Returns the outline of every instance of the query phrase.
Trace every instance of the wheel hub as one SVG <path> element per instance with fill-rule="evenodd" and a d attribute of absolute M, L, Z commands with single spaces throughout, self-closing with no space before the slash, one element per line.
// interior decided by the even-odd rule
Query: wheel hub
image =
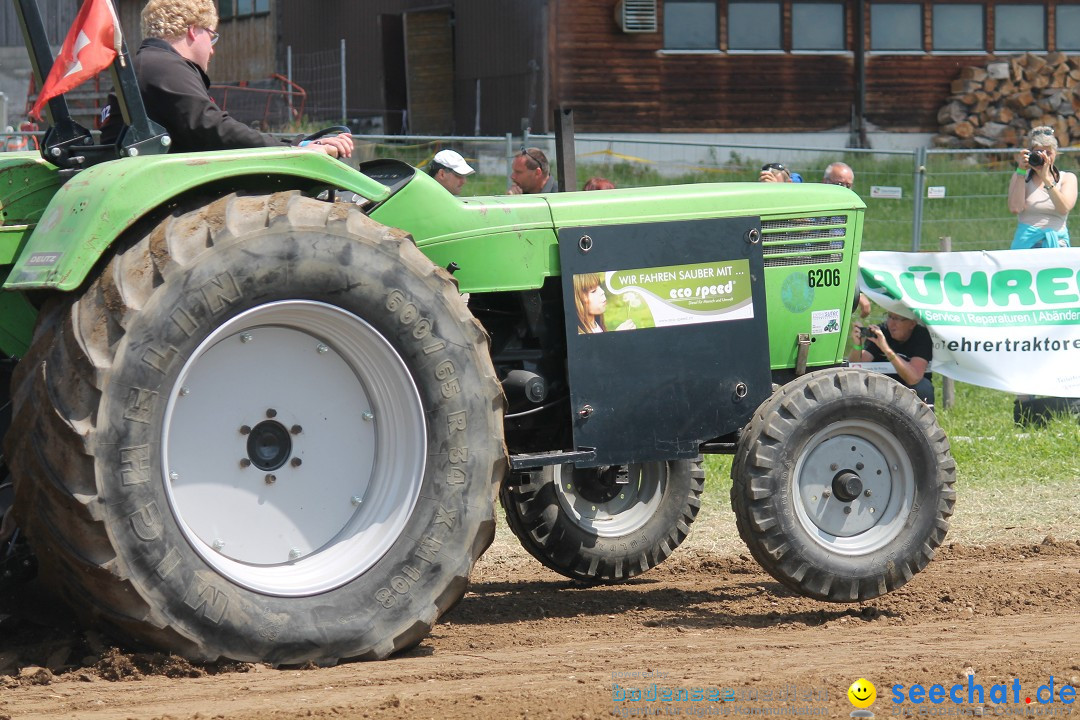
<path fill-rule="evenodd" d="M 619 495 L 620 491 L 625 489 L 629 482 L 627 466 L 604 466 L 596 468 L 573 469 L 573 483 L 578 495 L 591 503 L 606 503 L 614 499 Z"/>
<path fill-rule="evenodd" d="M 253 465 L 260 470 L 267 472 L 277 470 L 287 462 L 292 454 L 292 442 L 289 431 L 279 422 L 275 420 L 264 420 L 255 426 L 248 435 L 247 446 L 248 458 Z"/>
<path fill-rule="evenodd" d="M 843 470 L 834 477 L 832 483 L 833 494 L 838 501 L 843 502 L 852 502 L 862 494 L 863 490 L 863 485 L 861 479 L 857 473 L 851 470 Z"/>
<path fill-rule="evenodd" d="M 817 532 L 838 538 L 852 538 L 869 531 L 881 522 L 889 505 L 896 473 L 888 458 L 871 439 L 853 433 L 833 436 L 822 441 L 806 454 L 799 467 L 798 474 L 799 492 L 806 517 Z"/>

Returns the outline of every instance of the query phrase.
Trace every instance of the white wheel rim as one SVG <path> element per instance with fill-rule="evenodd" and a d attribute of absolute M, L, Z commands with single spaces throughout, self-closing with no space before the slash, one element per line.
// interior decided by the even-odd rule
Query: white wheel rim
<path fill-rule="evenodd" d="M 914 503 L 915 487 L 914 471 L 907 453 L 894 434 L 873 422 L 865 420 L 846 420 L 832 424 L 816 433 L 804 446 L 796 462 L 791 481 L 797 518 L 803 528 L 815 542 L 831 552 L 852 556 L 864 555 L 879 550 L 901 534 Z M 835 492 L 834 478 L 843 471 L 858 475 L 861 487 L 857 496 L 849 500 Z"/>
<path fill-rule="evenodd" d="M 418 499 L 425 468 L 426 432 L 422 402 L 406 364 L 382 335 L 362 319 L 333 305 L 310 301 L 280 301 L 253 308 L 224 323 L 200 344 L 182 369 L 167 403 L 162 432 L 162 470 L 172 511 L 193 549 L 222 576 L 255 592 L 279 596 L 304 596 L 322 593 L 350 582 L 374 565 L 398 539 Z M 262 452 L 249 453 L 249 442 L 255 442 Z M 277 469 L 265 469 L 287 455 Z M 276 442 L 284 428 L 288 440 Z"/>
<path fill-rule="evenodd" d="M 628 482 L 619 486 L 618 491 L 609 499 L 598 502 L 583 496 L 573 479 L 574 465 L 555 465 L 553 480 L 560 506 L 576 525 L 599 537 L 622 537 L 640 529 L 654 516 L 661 501 L 668 474 L 659 470 L 660 464 L 649 463 L 630 465 L 625 468 Z M 588 472 L 593 469 L 584 469 L 577 472 Z"/>

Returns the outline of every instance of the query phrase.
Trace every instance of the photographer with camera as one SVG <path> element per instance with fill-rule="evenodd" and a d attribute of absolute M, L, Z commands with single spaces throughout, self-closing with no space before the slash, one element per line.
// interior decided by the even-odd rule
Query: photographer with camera
<path fill-rule="evenodd" d="M 932 374 L 927 371 L 932 359 L 933 342 L 928 330 L 914 319 L 889 312 L 884 323 L 864 327 L 853 323 L 851 333 L 853 348 L 847 359 L 852 362 L 890 362 L 895 372 L 886 374 L 917 393 L 921 400 L 933 408 L 934 402 L 934 388 L 931 380 Z"/>
<path fill-rule="evenodd" d="M 1010 212 L 1018 215 L 1018 226 L 1011 245 L 1013 249 L 1070 247 L 1070 239 L 1066 223 L 1068 215 L 1075 205 L 1077 198 L 1077 178 L 1073 173 L 1061 171 L 1055 165 L 1058 143 L 1050 126 L 1034 127 L 1029 136 L 1030 149 L 1021 150 L 1017 156 L 1017 169 L 1011 178 L 1008 193 L 1008 205 Z"/>
<path fill-rule="evenodd" d="M 758 182 L 783 183 L 802 183 L 802 176 L 793 172 L 782 164 L 773 162 L 763 165 L 759 174 Z"/>

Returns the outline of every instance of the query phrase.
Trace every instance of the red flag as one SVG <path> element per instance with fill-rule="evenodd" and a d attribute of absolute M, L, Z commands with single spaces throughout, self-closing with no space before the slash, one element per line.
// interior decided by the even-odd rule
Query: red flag
<path fill-rule="evenodd" d="M 122 47 L 122 35 L 118 20 L 110 0 L 85 0 L 70 30 L 30 113 L 32 117 L 41 118 L 40 113 L 47 101 L 70 90 L 108 67 Z"/>

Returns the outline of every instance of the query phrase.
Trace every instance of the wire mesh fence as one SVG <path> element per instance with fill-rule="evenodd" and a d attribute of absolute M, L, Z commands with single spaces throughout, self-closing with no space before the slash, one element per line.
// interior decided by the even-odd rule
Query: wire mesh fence
<path fill-rule="evenodd" d="M 342 121 L 343 64 L 339 48 L 305 53 L 292 53 L 291 81 L 306 91 L 307 101 L 302 119 L 338 123 Z"/>

